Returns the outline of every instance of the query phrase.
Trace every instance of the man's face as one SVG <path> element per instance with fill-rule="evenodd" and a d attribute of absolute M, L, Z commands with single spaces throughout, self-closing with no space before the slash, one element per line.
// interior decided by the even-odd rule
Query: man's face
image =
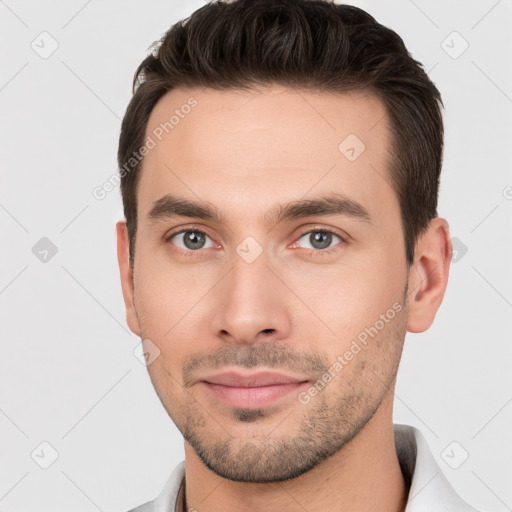
<path fill-rule="evenodd" d="M 407 306 L 407 269 L 399 203 L 389 180 L 390 138 L 385 108 L 375 96 L 362 92 L 341 95 L 294 92 L 276 86 L 260 91 L 173 90 L 157 102 L 145 132 L 157 143 L 145 158 L 138 188 L 138 223 L 134 275 L 134 301 L 136 313 L 129 320 L 132 330 L 158 347 L 160 354 L 149 367 L 150 377 L 167 412 L 205 465 L 221 476 L 232 480 L 261 482 L 281 480 L 301 475 L 338 451 L 364 427 L 384 402 L 389 406 L 406 330 Z M 157 128 L 179 109 L 182 114 L 167 135 Z M 197 106 L 180 110 L 192 97 L 197 101 Z"/>

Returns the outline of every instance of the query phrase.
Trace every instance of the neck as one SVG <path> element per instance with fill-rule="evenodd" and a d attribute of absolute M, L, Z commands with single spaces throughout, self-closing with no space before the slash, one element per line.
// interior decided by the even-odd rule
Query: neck
<path fill-rule="evenodd" d="M 300 509 L 315 512 L 335 509 L 342 512 L 369 512 L 377 509 L 381 512 L 404 512 L 408 491 L 401 472 L 396 452 L 392 420 L 392 396 L 387 396 L 376 413 L 360 432 L 338 452 L 312 470 L 292 480 L 261 484 L 235 482 L 219 477 L 205 467 L 191 446 L 185 442 L 186 510 L 195 509 L 202 512 L 226 511 L 248 511 L 285 512 Z"/>

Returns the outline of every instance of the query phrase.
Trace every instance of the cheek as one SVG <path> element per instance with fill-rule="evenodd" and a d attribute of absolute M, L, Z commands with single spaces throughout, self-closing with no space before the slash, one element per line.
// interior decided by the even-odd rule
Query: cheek
<path fill-rule="evenodd" d="M 195 308 L 215 282 L 215 278 L 210 269 L 202 265 L 173 263 L 163 248 L 150 254 L 145 254 L 141 249 L 135 273 L 135 304 L 146 334 L 151 335 L 158 339 L 170 338 L 175 330 L 188 320 L 189 316 L 193 316 Z"/>
<path fill-rule="evenodd" d="M 283 280 L 294 283 L 293 291 L 308 308 L 312 314 L 297 316 L 297 322 L 302 323 L 301 332 L 308 330 L 307 323 L 317 335 L 312 339 L 320 337 L 325 339 L 325 349 L 337 354 L 362 331 L 378 322 L 378 327 L 381 327 L 381 315 L 385 316 L 384 320 L 394 319 L 398 310 L 404 309 L 403 294 L 406 283 L 406 275 L 405 256 L 401 262 L 397 249 L 381 248 L 350 254 L 338 264 L 329 266 L 309 265 L 303 268 L 291 266 L 287 267 Z M 312 341 L 310 348 L 318 351 L 318 344 Z"/>

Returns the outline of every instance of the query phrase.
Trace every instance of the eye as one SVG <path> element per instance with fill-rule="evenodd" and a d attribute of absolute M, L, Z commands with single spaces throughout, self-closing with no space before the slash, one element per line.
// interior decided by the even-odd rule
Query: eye
<path fill-rule="evenodd" d="M 330 248 L 335 241 L 335 245 L 343 241 L 339 236 L 329 231 L 325 230 L 318 230 L 305 233 L 296 243 L 303 248 L 317 250 L 322 250 Z"/>
<path fill-rule="evenodd" d="M 195 251 L 212 247 L 214 246 L 213 242 L 210 237 L 203 232 L 192 230 L 178 232 L 172 235 L 168 239 L 168 241 L 172 242 L 175 246 L 183 250 L 190 251 Z"/>

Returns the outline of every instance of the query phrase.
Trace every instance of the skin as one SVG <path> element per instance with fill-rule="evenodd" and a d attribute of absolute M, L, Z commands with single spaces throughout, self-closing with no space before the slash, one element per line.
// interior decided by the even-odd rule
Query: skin
<path fill-rule="evenodd" d="M 134 268 L 130 266 L 126 225 L 122 220 L 117 224 L 118 256 L 128 324 L 135 334 L 156 344 L 161 354 L 147 368 L 163 405 L 185 438 L 186 482 L 186 507 L 205 512 L 216 510 L 284 511 L 293 510 L 400 511 L 405 507 L 408 492 L 398 463 L 393 436 L 392 411 L 396 375 L 406 332 L 421 332 L 429 328 L 445 293 L 451 254 L 449 230 L 446 220 L 436 217 L 417 242 L 412 266 L 406 263 L 400 208 L 388 174 L 390 135 L 386 112 L 381 100 L 369 92 L 327 95 L 272 86 L 256 91 L 176 89 L 166 94 L 156 105 L 148 122 L 147 135 L 193 95 L 199 104 L 145 157 L 137 193 L 138 222 Z M 308 403 L 301 403 L 296 391 L 260 409 L 232 407 L 219 401 L 199 379 L 209 372 L 232 369 L 244 372 L 270 368 L 309 381 L 301 391 L 308 390 L 366 328 L 372 325 L 395 304 L 401 309 Z M 277 222 L 264 216 L 277 205 L 338 193 L 362 206 L 370 214 L 367 220 L 345 214 L 320 214 Z M 211 205 L 221 213 L 221 221 L 181 216 L 147 219 L 154 203 L 166 194 Z M 366 148 L 355 161 L 349 161 L 337 148 L 348 134 L 356 134 Z M 186 248 L 182 235 L 170 236 L 188 228 L 206 233 L 206 245 L 197 251 Z M 250 235 L 263 252 L 249 264 L 236 249 Z M 310 235 L 326 229 L 336 232 L 325 248 L 312 245 Z"/>

